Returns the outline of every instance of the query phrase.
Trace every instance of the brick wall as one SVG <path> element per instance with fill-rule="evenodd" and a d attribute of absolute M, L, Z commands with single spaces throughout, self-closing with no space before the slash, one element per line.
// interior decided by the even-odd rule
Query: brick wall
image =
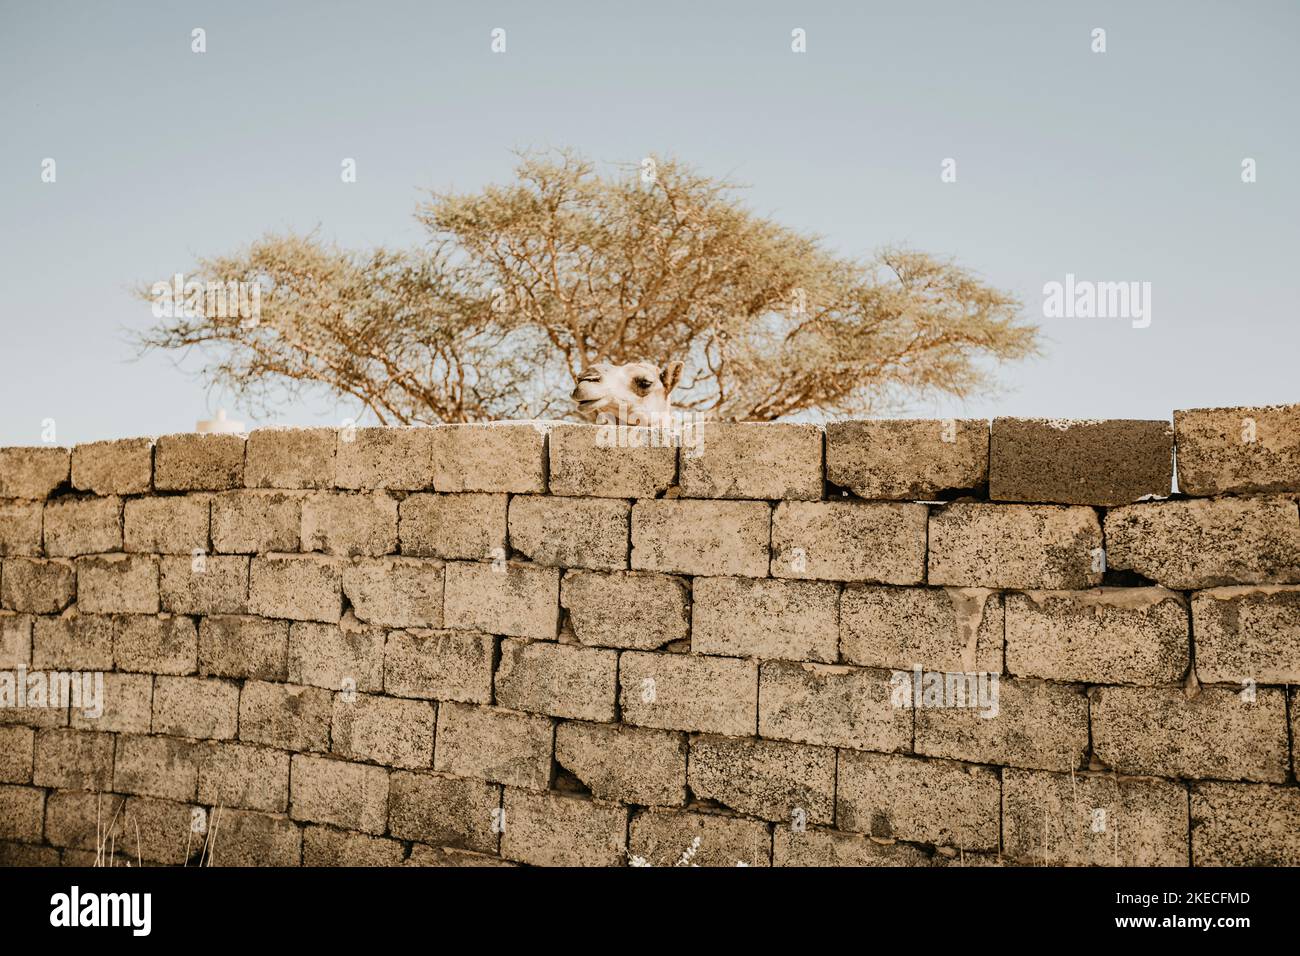
<path fill-rule="evenodd" d="M 656 447 L 635 429 L 626 448 L 592 426 L 520 423 L 407 429 L 277 430 L 0 450 L 0 673 L 104 672 L 105 711 L 96 719 L 73 707 L 0 707 L 0 862 L 85 865 L 106 851 L 161 864 L 197 862 L 207 845 L 216 864 L 338 865 L 671 864 L 680 858 L 719 865 L 1300 864 L 1300 801 L 1295 752 L 1300 710 L 1300 406 L 1181 411 L 1169 422 L 919 421 L 704 425 L 693 448 Z M 1176 439 L 1179 493 L 1170 495 Z"/>

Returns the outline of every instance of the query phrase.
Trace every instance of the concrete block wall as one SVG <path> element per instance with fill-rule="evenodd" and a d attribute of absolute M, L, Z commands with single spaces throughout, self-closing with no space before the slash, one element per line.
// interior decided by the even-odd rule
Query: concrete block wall
<path fill-rule="evenodd" d="M 558 423 L 352 429 L 263 429 L 244 435 L 177 435 L 75 446 L 0 449 L 0 674 L 104 673 L 104 714 L 92 718 L 75 707 L 0 707 L 0 863 L 87 865 L 108 852 L 154 864 L 196 863 L 207 847 L 216 865 L 674 865 L 974 865 L 1019 864 L 1300 865 L 1300 505 L 1300 406 L 1177 411 L 1171 421 L 844 421 L 825 425 L 706 423 L 679 449 L 650 432 Z"/>

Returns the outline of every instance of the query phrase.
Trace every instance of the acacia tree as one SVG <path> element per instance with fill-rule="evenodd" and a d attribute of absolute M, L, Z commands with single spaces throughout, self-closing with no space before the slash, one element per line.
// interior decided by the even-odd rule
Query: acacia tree
<path fill-rule="evenodd" d="M 703 175 L 676 161 L 656 159 L 601 175 L 585 158 L 565 152 L 519 155 L 515 181 L 470 194 L 434 193 L 415 212 L 430 235 L 426 248 L 356 252 L 338 249 L 311 236 L 266 236 L 236 254 L 200 260 L 193 276 L 201 281 L 258 283 L 262 315 L 256 324 L 206 312 L 163 319 L 138 338 L 143 349 L 202 349 L 205 380 L 269 405 L 284 394 L 315 386 L 358 401 L 383 423 L 452 422 L 564 414 L 571 385 L 589 363 L 684 360 L 688 369 L 673 404 L 726 417 L 765 421 L 799 413 L 860 415 L 929 393 L 966 397 L 990 385 L 989 365 L 1034 355 L 1038 330 L 1020 322 L 1018 302 L 953 263 L 907 249 L 885 249 L 865 263 L 830 253 L 819 241 L 752 213 L 737 199 L 735 186 Z"/>

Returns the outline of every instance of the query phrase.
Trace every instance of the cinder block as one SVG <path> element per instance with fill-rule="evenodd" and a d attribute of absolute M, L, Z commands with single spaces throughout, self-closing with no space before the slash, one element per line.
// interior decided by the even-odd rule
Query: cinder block
<path fill-rule="evenodd" d="M 834 502 L 779 502 L 773 512 L 771 573 L 776 577 L 878 582 L 894 584 L 915 584 L 923 582 L 925 574 L 928 508 L 921 504 Z"/>
<path fill-rule="evenodd" d="M 1049 505 L 1014 505 L 983 503 L 955 503 L 931 512 L 929 524 L 928 583 L 969 587 L 1058 589 L 1080 589 L 1101 584 L 1103 571 L 1101 527 L 1092 508 Z"/>
<path fill-rule="evenodd" d="M 114 838 L 119 845 L 123 843 L 122 817 L 127 799 L 116 795 L 74 790 L 54 790 L 49 793 L 45 808 L 45 841 L 56 847 L 94 852 L 101 840 L 105 845 L 104 854 L 107 859 L 109 841 Z M 134 833 L 129 843 L 134 851 Z"/>
<path fill-rule="evenodd" d="M 348 614 L 337 625 L 302 622 L 291 624 L 289 634 L 289 679 L 291 683 L 312 685 L 334 691 L 378 692 L 383 686 L 383 628 L 370 627 Z"/>
<path fill-rule="evenodd" d="M 736 502 L 680 500 L 641 500 L 632 507 L 632 547 L 631 564 L 634 569 L 698 575 L 739 575 L 764 578 L 769 572 L 770 506 L 765 502 L 752 501 Z"/>
<path fill-rule="evenodd" d="M 70 708 L 70 727 L 101 732 L 148 734 L 151 728 L 153 678 L 149 674 L 109 673 L 93 676 L 84 672 L 81 676 L 83 697 Z M 86 695 L 86 682 L 93 681 L 92 695 Z M 102 677 L 102 691 L 97 685 Z"/>
<path fill-rule="evenodd" d="M 0 498 L 44 499 L 60 486 L 69 481 L 70 473 L 70 451 L 66 448 L 39 446 L 0 448 Z"/>
<path fill-rule="evenodd" d="M 1258 689 L 1252 703 L 1235 690 L 1205 687 L 1190 700 L 1182 688 L 1101 687 L 1094 690 L 1091 714 L 1093 746 L 1097 758 L 1112 769 L 1124 773 L 1203 779 L 1249 780 L 1280 783 L 1286 780 L 1289 767 L 1285 694 L 1282 690 Z"/>
<path fill-rule="evenodd" d="M 388 771 L 381 767 L 295 753 L 291 758 L 290 785 L 290 816 L 295 820 L 323 823 L 373 834 L 383 834 L 387 824 L 389 789 Z"/>
<path fill-rule="evenodd" d="M 561 607 L 567 610 L 575 636 L 582 644 L 644 650 L 652 650 L 689 637 L 690 590 L 682 578 L 646 572 L 617 572 L 608 573 L 573 571 L 565 574 L 561 582 L 560 597 Z"/>
<path fill-rule="evenodd" d="M 753 660 L 661 653 L 625 652 L 620 655 L 619 671 L 621 716 L 624 723 L 654 728 L 734 735 L 751 735 L 757 731 L 758 665 Z"/>
<path fill-rule="evenodd" d="M 191 556 L 161 556 L 159 588 L 162 609 L 179 614 L 230 614 L 265 613 L 265 608 L 251 609 L 249 599 L 249 556 L 199 554 Z"/>
<path fill-rule="evenodd" d="M 470 631 L 436 630 L 406 630 L 388 632 L 383 653 L 383 692 L 396 697 L 453 701 L 486 704 L 491 703 L 495 644 L 495 640 L 491 635 Z"/>
<path fill-rule="evenodd" d="M 1300 864 L 1300 790 L 1295 787 L 1206 782 L 1194 784 L 1191 794 L 1191 817 L 1192 863 L 1197 866 L 1279 866 L 1294 867 Z"/>
<path fill-rule="evenodd" d="M 118 670 L 149 673 L 182 675 L 195 673 L 197 666 L 197 631 L 192 618 L 167 615 L 157 616 L 132 615 L 116 617 L 113 642 L 114 661 Z"/>
<path fill-rule="evenodd" d="M 373 491 L 386 489 L 401 490 L 424 490 L 433 486 L 432 428 L 416 426 L 412 427 L 381 427 L 346 429 L 340 430 L 336 452 L 336 483 L 339 488 Z"/>
<path fill-rule="evenodd" d="M 263 491 L 240 491 L 221 494 L 213 497 L 211 528 L 213 549 L 220 553 L 253 554 L 275 552 L 293 552 L 299 550 L 302 500 L 297 495 Z"/>
<path fill-rule="evenodd" d="M 331 692 L 320 688 L 248 680 L 243 686 L 239 703 L 239 740 L 250 743 L 258 743 L 287 750 L 321 752 L 328 751 L 333 705 Z"/>
<path fill-rule="evenodd" d="M 1294 500 L 1278 497 L 1175 501 L 1127 506 L 1106 512 L 1105 527 L 1108 566 L 1131 570 L 1173 589 L 1209 588 L 1223 585 L 1300 582 L 1300 513 Z"/>
<path fill-rule="evenodd" d="M 386 494 L 352 494 L 323 492 L 303 498 L 301 536 L 303 550 L 343 556 L 379 556 L 397 551 L 398 504 L 396 500 Z"/>
<path fill-rule="evenodd" d="M 227 680 L 174 676 L 157 676 L 154 683 L 153 714 L 153 732 L 198 739 L 230 739 L 235 737 L 238 728 L 240 685 Z"/>
<path fill-rule="evenodd" d="M 1000 501 L 1095 505 L 1123 505 L 1151 496 L 1167 497 L 1171 493 L 1173 464 L 1173 429 L 1168 421 L 1120 420 L 1059 420 L 1016 418 L 994 418 L 991 436 L 989 498 Z"/>
<path fill-rule="evenodd" d="M 27 784 L 31 782 L 34 763 L 34 750 L 35 732 L 33 728 L 22 726 L 0 726 L 0 783 Z"/>
<path fill-rule="evenodd" d="M 0 584 L 0 602 L 6 609 L 41 614 L 59 613 L 72 602 L 76 593 L 76 576 L 72 562 L 58 559 L 53 560 L 19 557 L 9 557 L 4 560 Z"/>
<path fill-rule="evenodd" d="M 76 558 L 77 604 L 82 611 L 90 613 L 114 613 L 147 614 L 157 613 L 160 608 L 160 581 L 159 558 L 149 555 L 111 554 Z"/>
<path fill-rule="evenodd" d="M 907 687 L 916 706 L 915 751 L 921 755 L 1036 769 L 1073 770 L 1082 766 L 1089 739 L 1088 702 L 1080 688 L 1044 682 L 1001 679 L 984 691 L 997 687 L 996 696 L 986 692 L 982 701 L 979 688 L 962 674 L 923 674 L 920 679 L 920 694 L 916 693 L 917 675 L 901 671 L 899 688 Z M 965 706 L 952 705 L 962 700 L 954 692 L 963 689 Z"/>
<path fill-rule="evenodd" d="M 405 847 L 400 841 L 321 826 L 307 825 L 303 832 L 302 863 L 303 867 L 392 867 L 404 865 Z"/>
<path fill-rule="evenodd" d="M 188 804 L 147 797 L 132 796 L 127 799 L 120 816 L 121 826 L 116 843 L 120 853 L 129 856 L 132 861 L 140 857 L 146 862 L 179 867 L 191 859 L 197 862 L 202 854 L 209 818 L 203 811 Z"/>
<path fill-rule="evenodd" d="M 869 666 L 907 669 L 918 664 L 927 670 L 1002 673 L 1004 617 L 1003 599 L 1001 594 L 982 588 L 900 588 L 877 586 L 850 586 L 845 588 L 840 598 L 840 654 L 845 662 Z"/>
<path fill-rule="evenodd" d="M 271 866 L 276 867 L 294 867 L 302 865 L 302 831 L 294 822 L 283 816 L 266 814 L 254 811 L 220 808 L 213 814 L 213 826 L 217 835 L 209 848 L 209 858 L 212 866 L 235 867 Z"/>
<path fill-rule="evenodd" d="M 351 615 L 347 615 L 337 624 L 322 624 L 309 622 L 293 623 L 290 628 L 288 650 L 288 677 L 291 682 L 337 691 L 379 692 L 382 688 L 385 633 L 383 629 L 362 624 Z"/>
<path fill-rule="evenodd" d="M 508 708 L 574 719 L 614 721 L 615 715 L 617 652 L 550 642 L 532 642 L 506 639 L 502 641 L 500 662 L 495 675 L 496 702 Z"/>
<path fill-rule="evenodd" d="M 834 421 L 826 424 L 826 477 L 831 484 L 847 488 L 860 498 L 894 500 L 941 500 L 965 492 L 980 491 L 988 482 L 989 425 L 986 420 L 962 419 L 934 420 L 879 420 Z"/>
<path fill-rule="evenodd" d="M 244 482 L 244 463 L 245 437 L 238 434 L 183 433 L 163 436 L 157 439 L 154 456 L 154 488 L 159 491 L 181 491 L 224 490 L 242 487 Z"/>
<path fill-rule="evenodd" d="M 678 453 L 672 431 L 645 427 L 600 426 L 585 424 L 556 423 L 549 432 L 549 487 L 551 495 L 620 498 L 655 498 L 670 488 L 676 480 Z"/>
<path fill-rule="evenodd" d="M 1210 683 L 1300 684 L 1300 586 L 1247 586 L 1218 588 L 1198 592 L 1192 596 L 1192 616 L 1196 647 L 1196 669 L 1199 680 Z"/>
<path fill-rule="evenodd" d="M 758 821 L 719 814 L 671 810 L 649 809 L 636 812 L 631 823 L 629 857 L 644 859 L 647 865 L 659 867 L 682 865 L 705 867 L 771 866 L 771 836 L 768 825 Z"/>
<path fill-rule="evenodd" d="M 45 865 L 71 867 L 138 866 L 134 820 L 129 839 L 124 828 L 127 797 L 79 791 L 56 791 L 49 791 L 45 809 L 45 838 L 55 855 L 54 862 Z M 154 865 L 153 860 L 147 860 L 146 865 Z"/>
<path fill-rule="evenodd" d="M 514 421 L 475 424 L 441 425 L 433 428 L 432 455 L 434 474 L 433 487 L 440 492 L 506 492 L 519 494 L 546 493 L 546 432 L 549 424 L 541 422 Z"/>
<path fill-rule="evenodd" d="M 233 807 L 279 813 L 285 812 L 288 805 L 290 765 L 290 754 L 283 751 L 229 742 L 206 744 L 200 751 L 197 766 L 197 799 L 203 805 Z"/>
<path fill-rule="evenodd" d="M 271 681 L 284 681 L 288 679 L 288 638 L 290 625 L 284 621 L 267 620 L 250 616 L 219 616 L 208 616 L 201 620 L 198 633 L 198 670 L 201 675 L 239 679 L 250 678 Z"/>
<path fill-rule="evenodd" d="M 443 623 L 444 581 L 444 566 L 441 561 L 430 559 L 385 558 L 362 560 L 343 567 L 342 586 L 357 618 L 368 623 L 393 627 L 441 627 Z"/>
<path fill-rule="evenodd" d="M 1035 591 L 1006 595 L 1006 659 L 1008 672 L 1014 676 L 1089 683 L 1153 685 L 1177 683 L 1185 674 L 1189 665 L 1188 608 L 1182 595 L 1156 586 L 1131 588 L 1102 588 L 1086 591 Z"/>
<path fill-rule="evenodd" d="M 911 750 L 913 717 L 911 706 L 894 706 L 890 672 L 852 667 L 765 661 L 760 670 L 759 695 L 759 736 L 805 743 L 886 751 Z"/>
<path fill-rule="evenodd" d="M 733 578 L 698 578 L 693 584 L 692 647 L 695 653 L 830 662 L 837 659 L 837 643 L 839 588 L 833 583 Z"/>
<path fill-rule="evenodd" d="M 1014 860 L 1038 865 L 1069 866 L 1188 866 L 1188 793 L 1182 785 L 1162 780 L 1139 779 L 1092 773 L 1061 774 L 1008 768 L 1003 771 L 1003 827 L 1006 855 Z"/>
<path fill-rule="evenodd" d="M 199 758 L 195 743 L 170 737 L 121 734 L 117 737 L 112 789 L 118 792 L 181 801 L 194 801 L 196 792 Z"/>
<path fill-rule="evenodd" d="M 485 560 L 504 559 L 506 555 L 507 531 L 507 496 L 503 494 L 411 494 L 400 505 L 400 544 L 403 555 L 452 559 Z"/>
<path fill-rule="evenodd" d="M 84 614 L 73 611 L 59 617 L 39 617 L 35 619 L 32 635 L 31 666 L 37 670 L 86 671 L 106 671 L 112 669 L 114 627 L 112 618 L 104 615 Z"/>
<path fill-rule="evenodd" d="M 436 712 L 434 705 L 424 701 L 407 700 L 368 694 L 338 694 L 334 701 L 331 752 L 348 759 L 374 761 L 388 766 L 412 769 L 428 768 L 432 763 Z"/>
<path fill-rule="evenodd" d="M 773 837 L 773 865 L 780 867 L 924 867 L 934 865 L 930 857 L 917 848 L 906 844 L 881 842 L 864 835 L 810 827 L 798 831 L 790 826 L 776 826 Z"/>
<path fill-rule="evenodd" d="M 833 821 L 836 755 L 833 749 L 749 738 L 691 736 L 688 766 L 688 784 L 696 797 L 715 800 L 736 811 L 775 821 L 829 824 Z"/>
<path fill-rule="evenodd" d="M 628 527 L 630 507 L 627 501 L 595 498 L 572 498 L 523 495 L 512 497 L 509 507 L 509 539 L 513 549 L 538 564 L 570 568 L 607 569 L 625 569 L 628 564 Z"/>
<path fill-rule="evenodd" d="M 59 498 L 46 503 L 44 514 L 44 542 L 46 555 L 53 557 L 69 557 L 118 551 L 122 550 L 122 502 L 118 497 L 92 498 Z"/>
<path fill-rule="evenodd" d="M 57 848 L 46 846 L 39 846 L 13 841 L 2 841 L 0 845 L 0 867 L 59 867 L 62 855 Z"/>
<path fill-rule="evenodd" d="M 504 797 L 506 827 L 501 839 L 501 854 L 506 858 L 537 866 L 620 866 L 625 860 L 628 810 L 620 805 L 552 793 L 535 794 L 507 788 Z"/>
<path fill-rule="evenodd" d="M 112 780 L 115 737 L 110 734 L 59 728 L 38 729 L 35 737 L 33 783 L 39 787 L 67 789 L 112 791 Z"/>
<path fill-rule="evenodd" d="M 412 843 L 410 856 L 402 863 L 404 867 L 514 867 L 518 865 L 498 857 L 474 852 Z"/>
<path fill-rule="evenodd" d="M 99 495 L 127 495 L 149 493 L 152 484 L 153 442 L 151 438 L 129 438 L 80 444 L 73 447 L 71 454 L 71 480 L 73 488 Z"/>
<path fill-rule="evenodd" d="M 684 736 L 679 733 L 600 723 L 564 722 L 556 727 L 555 756 L 557 762 L 586 785 L 597 798 L 635 805 L 679 806 L 686 802 L 686 766 L 687 750 Z"/>
<path fill-rule="evenodd" d="M 207 551 L 209 547 L 210 514 L 211 496 L 205 494 L 139 498 L 128 500 L 124 506 L 125 550 L 129 552 L 180 555 L 190 555 L 195 551 Z"/>
<path fill-rule="evenodd" d="M 0 842 L 0 867 L 60 867 L 62 854 L 55 847 L 39 846 L 11 841 Z"/>
<path fill-rule="evenodd" d="M 695 426 L 696 445 L 679 455 L 681 491 L 684 496 L 692 498 L 781 499 L 821 500 L 823 491 L 823 433 L 820 425 L 764 422 L 733 423 L 707 422 Z"/>
<path fill-rule="evenodd" d="M 998 770 L 951 762 L 875 753 L 840 751 L 836 795 L 836 827 L 845 830 L 863 832 L 877 838 L 894 839 L 971 850 L 999 850 L 1001 785 Z"/>
<path fill-rule="evenodd" d="M 38 699 L 28 699 L 23 701 L 23 706 L 8 706 L 0 707 L 0 726 L 23 726 L 33 728 L 54 728 L 67 727 L 69 723 L 69 712 L 66 706 L 47 707 L 44 697 Z"/>
<path fill-rule="evenodd" d="M 252 558 L 249 579 L 249 612 L 262 616 L 302 621 L 338 622 L 342 614 L 342 573 L 337 559 L 312 555 L 269 554 Z"/>
<path fill-rule="evenodd" d="M 469 777 L 537 790 L 546 790 L 550 780 L 553 737 L 552 721 L 548 718 L 491 707 L 483 707 L 452 703 L 439 705 L 434 762 L 436 770 L 462 777 Z"/>
<path fill-rule="evenodd" d="M 303 428 L 273 427 L 257 429 L 250 432 L 247 440 L 245 482 L 249 488 L 298 489 L 324 489 L 335 485 L 335 455 L 339 432 L 331 428 Z"/>
<path fill-rule="evenodd" d="M 397 771 L 392 775 L 389 814 L 389 829 L 394 837 L 442 846 L 496 853 L 504 821 L 501 815 L 501 787 L 495 784 L 437 774 Z"/>
<path fill-rule="evenodd" d="M 42 548 L 42 524 L 43 504 L 38 501 L 0 500 L 0 556 L 39 556 Z"/>
<path fill-rule="evenodd" d="M 30 665 L 31 657 L 31 640 L 33 625 L 33 617 L 0 611 L 0 669 L 12 670 Z"/>
<path fill-rule="evenodd" d="M 18 785 L 0 785 L 0 839 L 15 840 L 31 843 L 40 843 L 42 834 L 46 793 L 42 790 Z"/>
<path fill-rule="evenodd" d="M 495 562 L 491 564 L 460 562 L 449 562 L 446 566 L 446 585 L 444 605 L 445 623 L 448 628 L 476 630 L 494 634 L 541 639 L 554 639 L 557 633 L 558 613 L 559 570 L 520 563 Z"/>
<path fill-rule="evenodd" d="M 1185 494 L 1196 496 L 1227 494 L 1283 492 L 1300 490 L 1300 404 L 1270 406 L 1180 410 L 1173 413 L 1177 447 L 1179 490 Z"/>

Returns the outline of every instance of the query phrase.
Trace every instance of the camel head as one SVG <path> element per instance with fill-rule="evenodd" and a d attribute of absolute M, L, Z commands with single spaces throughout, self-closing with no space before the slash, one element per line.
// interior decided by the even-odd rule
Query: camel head
<path fill-rule="evenodd" d="M 648 362 L 635 362 L 617 366 L 607 363 L 597 363 L 583 371 L 571 396 L 578 406 L 579 412 L 602 423 L 644 426 L 669 424 L 671 417 L 670 393 L 681 377 L 683 362 L 677 361 L 666 364 L 662 369 Z"/>

